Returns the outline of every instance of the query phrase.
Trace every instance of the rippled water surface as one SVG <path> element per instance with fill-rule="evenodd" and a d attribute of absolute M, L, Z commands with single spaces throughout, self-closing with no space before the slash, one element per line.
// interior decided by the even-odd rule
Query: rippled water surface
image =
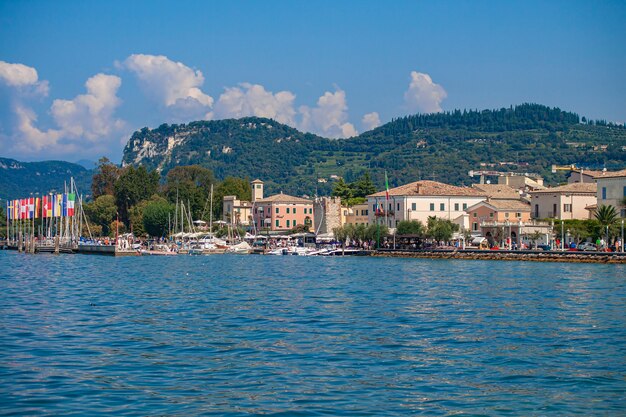
<path fill-rule="evenodd" d="M 259 414 L 300 415 L 626 415 L 626 267 L 613 265 L 397 259 L 236 256 L 115 258 L 75 255 L 25 255 L 0 250 L 0 414 L 5 415 L 236 415 Z"/>

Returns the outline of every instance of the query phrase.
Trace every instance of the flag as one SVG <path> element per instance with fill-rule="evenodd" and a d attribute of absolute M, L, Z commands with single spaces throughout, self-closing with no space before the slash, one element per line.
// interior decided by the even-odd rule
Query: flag
<path fill-rule="evenodd" d="M 12 219 L 15 220 L 19 219 L 19 200 L 13 200 L 13 214 Z"/>
<path fill-rule="evenodd" d="M 389 185 L 388 180 L 387 173 L 385 170 L 385 178 L 386 196 L 386 200 L 389 200 Z"/>
<path fill-rule="evenodd" d="M 13 201 L 9 200 L 7 200 L 7 219 L 10 220 L 12 219 L 13 211 Z"/>
<path fill-rule="evenodd" d="M 62 212 L 62 196 L 61 194 L 57 194 L 52 198 L 54 199 L 53 204 L 53 217 L 61 217 L 63 213 Z"/>
<path fill-rule="evenodd" d="M 67 196 L 67 215 L 71 217 L 75 215 L 75 193 L 69 193 Z"/>
<path fill-rule="evenodd" d="M 28 199 L 20 199 L 20 219 L 27 219 L 28 207 Z"/>
<path fill-rule="evenodd" d="M 28 200 L 28 206 L 27 219 L 33 219 L 35 216 L 35 199 L 32 197 L 31 196 Z"/>
<path fill-rule="evenodd" d="M 68 215 L 68 197 L 67 193 L 63 193 L 62 196 L 62 215 L 63 217 L 67 217 Z"/>
<path fill-rule="evenodd" d="M 44 207 L 45 217 L 49 218 L 53 217 L 53 208 L 52 195 L 50 195 L 45 197 Z"/>
<path fill-rule="evenodd" d="M 36 219 L 40 217 L 41 211 L 41 201 L 40 197 L 36 197 L 35 200 L 35 207 L 34 218 Z"/>

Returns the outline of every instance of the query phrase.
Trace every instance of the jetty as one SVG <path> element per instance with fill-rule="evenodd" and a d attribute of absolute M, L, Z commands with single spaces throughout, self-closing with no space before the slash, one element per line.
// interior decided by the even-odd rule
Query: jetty
<path fill-rule="evenodd" d="M 479 260 L 522 261 L 549 262 L 594 263 L 626 264 L 626 252 L 595 252 L 573 251 L 499 250 L 461 249 L 427 249 L 419 250 L 397 249 L 379 249 L 371 252 L 371 256 L 384 257 L 413 258 L 442 259 Z"/>

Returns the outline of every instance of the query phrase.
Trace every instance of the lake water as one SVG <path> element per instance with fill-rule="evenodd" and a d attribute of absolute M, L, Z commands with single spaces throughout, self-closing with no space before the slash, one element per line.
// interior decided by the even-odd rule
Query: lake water
<path fill-rule="evenodd" d="M 114 258 L 79 255 L 25 255 L 0 250 L 0 415 L 112 415 L 119 416 L 264 415 L 513 415 L 626 415 L 626 266 L 620 265 L 403 259 L 240 256 Z"/>

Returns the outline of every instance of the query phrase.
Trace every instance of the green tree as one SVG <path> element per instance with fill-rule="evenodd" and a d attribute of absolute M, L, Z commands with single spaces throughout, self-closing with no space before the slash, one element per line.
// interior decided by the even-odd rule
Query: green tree
<path fill-rule="evenodd" d="M 414 235 L 423 236 L 426 231 L 424 225 L 419 221 L 400 221 L 396 229 L 396 234 L 401 235 Z"/>
<path fill-rule="evenodd" d="M 110 225 L 113 220 L 115 220 L 117 211 L 117 207 L 115 203 L 115 198 L 111 195 L 101 195 L 91 202 L 83 205 L 85 212 L 91 224 L 101 227 L 101 231 L 102 235 L 108 235 L 110 232 Z M 95 229 L 90 232 L 94 233 Z"/>
<path fill-rule="evenodd" d="M 454 232 L 456 232 L 460 229 L 459 225 L 454 223 L 449 220 L 439 218 L 431 215 L 428 219 L 428 229 L 427 233 L 429 237 L 437 241 L 449 241 L 452 237 Z"/>
<path fill-rule="evenodd" d="M 618 219 L 618 215 L 614 207 L 610 205 L 603 205 L 599 207 L 594 215 L 600 224 L 606 231 L 606 239 L 607 245 L 609 242 L 609 228 L 615 224 Z"/>
<path fill-rule="evenodd" d="M 190 166 L 178 166 L 174 168 L 167 173 L 164 192 L 170 202 L 175 204 L 178 200 L 190 205 L 192 216 L 196 219 L 201 218 L 206 209 L 211 185 L 216 183 L 212 170 L 196 165 Z"/>
<path fill-rule="evenodd" d="M 308 233 L 309 231 L 309 227 L 305 225 L 301 224 L 298 224 L 289 231 L 289 234 Z"/>
<path fill-rule="evenodd" d="M 165 199 L 159 197 L 155 197 L 143 205 L 143 227 L 148 234 L 155 237 L 160 237 L 165 236 L 168 230 L 168 222 L 170 218 L 174 213 L 174 207 Z"/>
<path fill-rule="evenodd" d="M 332 191 L 331 196 L 335 197 L 339 197 L 343 200 L 347 200 L 353 197 L 353 191 L 350 185 L 345 182 L 343 178 L 339 178 L 335 184 Z"/>
<path fill-rule="evenodd" d="M 91 184 L 92 198 L 94 200 L 103 195 L 113 195 L 115 191 L 115 184 L 120 174 L 120 168 L 105 157 L 101 157 L 98 162 L 98 166 L 92 178 L 92 186 Z"/>
<path fill-rule="evenodd" d="M 213 202 L 213 213 L 214 219 L 221 219 L 223 212 L 223 197 L 233 195 L 242 200 L 249 201 L 251 200 L 251 189 L 250 180 L 234 177 L 227 177 L 214 189 Z M 208 220 L 208 208 L 204 220 Z"/>
<path fill-rule="evenodd" d="M 361 197 L 363 198 L 371 194 L 376 193 L 376 188 L 370 176 L 370 172 L 366 172 L 359 180 L 352 184 L 353 197 Z"/>
<path fill-rule="evenodd" d="M 137 168 L 130 166 L 124 169 L 115 183 L 115 199 L 121 221 L 129 225 L 129 211 L 131 207 L 144 200 L 148 199 L 157 192 L 159 180 L 159 174 L 155 171 L 148 172 L 145 167 L 141 166 Z"/>

